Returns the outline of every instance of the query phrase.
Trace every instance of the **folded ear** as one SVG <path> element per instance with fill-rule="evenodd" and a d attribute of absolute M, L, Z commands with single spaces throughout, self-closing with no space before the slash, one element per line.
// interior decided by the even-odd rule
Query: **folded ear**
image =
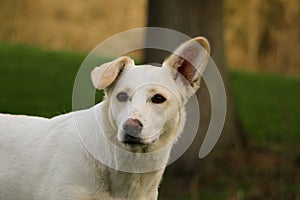
<path fill-rule="evenodd" d="M 210 48 L 208 41 L 203 37 L 197 37 L 186 42 L 179 46 L 171 56 L 164 61 L 163 65 L 170 67 L 175 70 L 174 79 L 178 79 L 180 73 L 185 80 L 183 80 L 185 84 L 189 84 L 194 89 L 194 93 L 200 86 L 200 81 L 202 72 L 203 73 L 206 66 L 209 58 Z"/>
<path fill-rule="evenodd" d="M 134 65 L 134 61 L 130 58 L 126 56 L 123 56 L 111 62 L 102 64 L 101 66 L 94 68 L 94 69 L 91 73 L 91 79 L 93 84 L 95 88 L 99 89 L 103 89 L 112 84 L 113 82 L 127 65 Z"/>

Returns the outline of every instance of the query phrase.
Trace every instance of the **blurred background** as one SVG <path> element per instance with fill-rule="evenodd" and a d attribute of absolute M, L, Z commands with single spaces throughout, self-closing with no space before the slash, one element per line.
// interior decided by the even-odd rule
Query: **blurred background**
<path fill-rule="evenodd" d="M 226 122 L 221 138 L 212 153 L 204 159 L 199 159 L 197 155 L 210 119 L 210 101 L 205 83 L 197 95 L 200 101 L 201 119 L 199 133 L 195 141 L 183 157 L 168 167 L 160 188 L 160 199 L 285 199 L 300 199 L 300 55 L 300 0 L 172 0 L 134 0 L 130 1 L 78 0 L 67 1 L 53 0 L 0 0 L 0 112 L 36 115 L 50 117 L 71 111 L 72 99 L 72 89 L 76 73 L 85 57 L 96 45 L 114 34 L 133 28 L 151 26 L 170 28 L 179 31 L 192 37 L 202 35 L 209 39 L 212 49 L 212 57 L 217 64 L 225 82 L 229 102 Z M 134 52 L 133 56 L 140 62 L 160 62 L 163 58 L 156 52 Z M 122 41 L 119 45 L 125 46 L 134 43 L 147 43 L 147 36 L 134 39 L 130 41 Z M 161 41 L 166 40 L 162 36 Z"/>

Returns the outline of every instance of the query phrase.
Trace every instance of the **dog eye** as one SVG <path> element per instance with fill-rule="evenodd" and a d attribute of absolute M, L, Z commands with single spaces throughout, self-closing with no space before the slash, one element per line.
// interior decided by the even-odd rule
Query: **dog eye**
<path fill-rule="evenodd" d="M 123 101 L 123 102 L 128 100 L 128 96 L 127 93 L 123 92 L 119 92 L 121 93 L 118 93 L 116 97 L 119 101 Z"/>
<path fill-rule="evenodd" d="M 158 104 L 162 103 L 166 101 L 166 98 L 159 94 L 155 94 L 151 99 L 152 103 Z"/>

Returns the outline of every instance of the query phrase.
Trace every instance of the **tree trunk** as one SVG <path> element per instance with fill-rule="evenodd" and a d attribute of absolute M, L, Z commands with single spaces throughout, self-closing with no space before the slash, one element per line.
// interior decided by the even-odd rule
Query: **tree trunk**
<path fill-rule="evenodd" d="M 217 158 L 227 157 L 228 152 L 235 148 L 230 147 L 241 147 L 241 140 L 237 121 L 230 93 L 223 38 L 223 24 L 222 20 L 223 14 L 222 12 L 223 8 L 222 0 L 149 0 L 148 7 L 148 26 L 155 27 L 160 27 L 172 29 L 183 33 L 191 37 L 200 36 L 204 36 L 209 40 L 211 47 L 211 56 L 218 67 L 224 81 L 227 97 L 227 115 L 223 131 L 221 137 L 216 146 L 207 158 L 200 160 L 198 157 L 199 150 L 208 127 L 211 115 L 210 104 L 210 100 L 208 92 L 203 81 L 202 87 L 197 94 L 198 101 L 200 102 L 201 114 L 201 118 L 198 133 L 192 145 L 184 155 L 172 165 L 167 168 L 167 176 L 182 175 L 187 176 L 198 177 L 199 173 L 206 173 L 208 169 L 211 171 L 217 169 L 216 162 Z M 152 50 L 145 51 L 145 62 L 150 63 L 156 62 L 161 63 L 166 54 Z M 189 186 L 194 185 L 193 180 L 188 182 Z M 186 183 L 182 181 L 182 187 L 186 187 Z M 164 38 L 160 38 L 163 42 Z M 175 190 L 171 190 L 173 194 Z"/>

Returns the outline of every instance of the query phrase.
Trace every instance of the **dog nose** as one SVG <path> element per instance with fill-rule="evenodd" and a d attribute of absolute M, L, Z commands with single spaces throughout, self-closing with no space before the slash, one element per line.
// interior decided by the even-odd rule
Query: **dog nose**
<path fill-rule="evenodd" d="M 136 135 L 140 134 L 142 130 L 143 126 L 143 124 L 137 119 L 129 119 L 124 123 L 123 128 L 123 129 L 126 134 L 133 135 L 133 136 Z"/>

